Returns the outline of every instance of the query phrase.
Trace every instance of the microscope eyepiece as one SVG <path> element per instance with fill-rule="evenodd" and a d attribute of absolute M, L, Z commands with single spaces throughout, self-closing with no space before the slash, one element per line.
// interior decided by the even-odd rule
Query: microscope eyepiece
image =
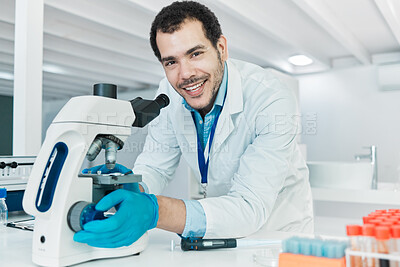
<path fill-rule="evenodd" d="M 150 122 L 160 114 L 160 110 L 168 105 L 170 101 L 167 95 L 163 94 L 159 94 L 155 100 L 145 100 L 139 97 L 136 98 L 130 101 L 134 112 L 136 117 L 134 122 L 131 126 L 138 127 L 143 127 Z"/>
<path fill-rule="evenodd" d="M 160 109 L 165 107 L 169 105 L 170 101 L 167 95 L 163 94 L 159 94 L 161 95 L 158 95 L 154 101 L 157 102 L 157 103 L 160 107 Z"/>

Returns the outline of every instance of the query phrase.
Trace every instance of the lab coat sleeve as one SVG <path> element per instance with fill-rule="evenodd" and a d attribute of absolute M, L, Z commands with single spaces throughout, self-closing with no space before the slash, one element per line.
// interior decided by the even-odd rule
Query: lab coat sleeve
<path fill-rule="evenodd" d="M 296 143 L 296 135 L 298 131 L 299 119 L 295 97 L 290 94 L 286 96 L 278 93 L 272 99 L 261 105 L 253 120 L 254 124 L 249 124 L 255 136 L 254 140 L 245 150 L 244 154 L 240 157 L 238 170 L 234 175 L 229 193 L 225 196 L 204 199 L 200 200 L 205 212 L 207 221 L 207 228 L 204 238 L 243 237 L 256 232 L 266 223 L 273 209 L 279 193 L 285 190 L 284 185 L 289 173 L 293 167 L 291 163 Z M 282 219 L 293 211 L 288 207 L 287 211 L 282 212 Z M 250 123 L 252 118 L 246 118 Z"/>
<path fill-rule="evenodd" d="M 171 126 L 168 111 L 169 107 L 162 109 L 159 116 L 155 120 L 150 123 L 148 130 L 148 134 L 145 141 L 143 152 L 138 157 L 134 165 L 133 172 L 142 175 L 142 180 L 147 186 L 149 193 L 156 194 L 160 194 L 173 177 L 173 175 L 179 163 L 181 152 L 174 133 Z"/>

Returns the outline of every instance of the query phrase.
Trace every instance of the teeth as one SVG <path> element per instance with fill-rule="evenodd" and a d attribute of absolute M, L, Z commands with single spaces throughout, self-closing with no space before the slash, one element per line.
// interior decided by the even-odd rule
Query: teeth
<path fill-rule="evenodd" d="M 193 91 L 199 88 L 203 85 L 205 81 L 201 82 L 201 83 L 190 87 L 186 87 L 185 90 L 192 91 Z"/>

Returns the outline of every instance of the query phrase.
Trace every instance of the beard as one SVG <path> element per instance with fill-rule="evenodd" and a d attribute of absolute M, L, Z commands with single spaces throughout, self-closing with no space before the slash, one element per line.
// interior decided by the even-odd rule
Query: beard
<path fill-rule="evenodd" d="M 218 65 L 218 66 L 214 73 L 215 80 L 212 86 L 212 91 L 210 99 L 209 98 L 208 103 L 205 107 L 198 109 L 198 110 L 200 114 L 206 114 L 211 110 L 217 96 L 218 92 L 219 89 L 222 82 L 224 70 L 224 65 L 219 52 L 217 49 Z"/>
<path fill-rule="evenodd" d="M 222 61 L 221 56 L 218 50 L 217 49 L 217 54 L 218 66 L 217 70 L 214 71 L 214 77 L 216 77 L 216 78 L 213 85 L 213 94 L 214 92 L 214 91 L 218 91 L 219 86 L 222 81 L 223 73 L 224 66 Z M 211 75 L 204 75 L 199 77 L 195 77 L 188 79 L 184 80 L 182 83 L 178 84 L 178 88 L 182 88 L 188 85 L 196 83 L 203 80 L 209 79 L 209 76 Z"/>

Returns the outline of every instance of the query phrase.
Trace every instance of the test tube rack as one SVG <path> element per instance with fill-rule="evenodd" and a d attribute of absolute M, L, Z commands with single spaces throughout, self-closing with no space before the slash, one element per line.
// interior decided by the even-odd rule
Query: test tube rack
<path fill-rule="evenodd" d="M 346 263 L 346 267 L 352 267 L 351 264 L 350 257 L 353 256 L 359 256 L 363 258 L 361 259 L 367 258 L 382 259 L 392 261 L 400 262 L 400 255 L 388 254 L 376 253 L 368 252 L 356 251 L 348 249 L 345 250 Z"/>
<path fill-rule="evenodd" d="M 279 253 L 279 267 L 335 267 L 345 267 L 346 265 L 345 261 L 345 257 L 341 258 L 335 258 L 319 257 L 299 254 L 285 253 Z"/>
<path fill-rule="evenodd" d="M 16 156 L 0 156 L 0 187 L 3 187 L 7 189 L 7 191 L 13 191 L 24 190 L 25 188 L 36 157 L 26 156 L 22 157 Z"/>

